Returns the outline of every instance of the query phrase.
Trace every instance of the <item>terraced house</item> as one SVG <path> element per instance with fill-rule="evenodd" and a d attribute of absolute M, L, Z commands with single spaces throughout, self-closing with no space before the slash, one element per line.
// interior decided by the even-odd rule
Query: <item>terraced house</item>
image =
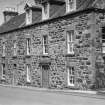
<path fill-rule="evenodd" d="M 24 6 L 25 11 L 23 14 L 19 14 L 15 11 L 11 10 L 7 10 L 3 12 L 5 21 L 5 23 L 1 25 L 0 30 L 0 84 L 13 85 L 17 85 L 39 87 L 49 88 L 72 89 L 80 89 L 84 90 L 105 88 L 105 0 L 34 0 L 34 4 L 26 3 L 25 8 Z"/>

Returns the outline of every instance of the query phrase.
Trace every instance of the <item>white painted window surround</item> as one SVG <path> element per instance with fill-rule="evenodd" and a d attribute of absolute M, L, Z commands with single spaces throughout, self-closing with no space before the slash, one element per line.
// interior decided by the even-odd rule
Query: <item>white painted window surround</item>
<path fill-rule="evenodd" d="M 77 10 L 76 9 L 76 0 L 65 0 L 66 4 L 66 13 L 73 11 Z"/>

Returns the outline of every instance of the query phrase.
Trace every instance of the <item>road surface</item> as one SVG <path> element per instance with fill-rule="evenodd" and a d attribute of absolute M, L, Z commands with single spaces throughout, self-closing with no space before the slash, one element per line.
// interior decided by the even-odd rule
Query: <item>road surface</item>
<path fill-rule="evenodd" d="M 105 105 L 105 98 L 102 98 L 102 99 L 96 96 L 97 97 L 91 97 L 87 95 L 88 96 L 82 96 L 78 94 L 79 95 L 67 94 L 52 92 L 38 91 L 25 89 L 15 88 L 4 87 L 0 86 L 0 105 Z"/>

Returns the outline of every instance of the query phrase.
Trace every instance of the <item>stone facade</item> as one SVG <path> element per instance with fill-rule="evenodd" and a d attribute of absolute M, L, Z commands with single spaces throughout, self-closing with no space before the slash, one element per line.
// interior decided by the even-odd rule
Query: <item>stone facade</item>
<path fill-rule="evenodd" d="M 99 88 L 104 88 L 105 86 L 105 72 L 104 67 L 105 69 L 101 47 L 101 35 L 100 28 L 103 24 L 104 26 L 105 19 L 105 15 L 102 13 L 89 12 L 86 12 L 82 13 L 78 13 L 76 16 L 75 14 L 71 17 L 72 16 L 67 16 L 53 20 L 37 25 L 35 25 L 18 30 L 17 31 L 9 32 L 0 36 L 0 74 L 2 77 L 2 64 L 5 64 L 5 79 L 0 78 L 0 83 L 5 84 L 17 85 L 28 86 L 40 87 L 44 87 L 42 82 L 43 80 L 43 74 L 42 76 L 43 70 L 43 66 L 49 66 L 48 69 L 48 84 L 47 88 L 69 88 L 80 89 L 84 90 L 92 88 L 92 89 Z M 74 30 L 75 31 L 74 40 L 74 55 L 71 55 L 67 53 L 67 36 L 66 32 L 70 30 Z M 74 86 L 68 86 L 68 73 L 67 69 L 72 65 L 75 69 L 75 81 Z M 41 38 L 45 35 L 48 35 L 48 55 L 43 55 L 43 38 Z M 26 43 L 27 35 L 31 40 L 30 48 L 31 53 L 28 57 L 26 54 Z M 26 66 L 28 64 L 32 65 L 31 66 L 30 72 L 31 82 L 27 82 L 26 77 L 27 79 L 27 75 Z M 17 55 L 13 57 L 13 51 L 14 41 L 16 41 L 17 47 Z M 3 40 L 5 43 L 5 57 L 2 56 L 2 46 Z"/>

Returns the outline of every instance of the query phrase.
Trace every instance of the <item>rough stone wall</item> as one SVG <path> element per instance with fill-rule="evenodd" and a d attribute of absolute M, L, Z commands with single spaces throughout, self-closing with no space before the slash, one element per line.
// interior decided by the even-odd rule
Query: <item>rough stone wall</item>
<path fill-rule="evenodd" d="M 92 42 L 94 37 L 93 36 L 94 21 L 93 20 L 93 14 L 83 14 L 75 18 L 71 18 L 63 19 L 59 21 L 52 23 L 49 24 L 49 38 L 50 46 L 49 50 L 51 55 L 51 58 L 54 60 L 51 65 L 51 70 L 53 74 L 51 74 L 51 86 L 53 86 L 57 87 L 57 83 L 59 86 L 59 83 L 61 87 L 68 87 L 67 78 L 68 78 L 67 73 L 67 67 L 72 66 L 76 67 L 75 68 L 75 86 L 74 88 L 84 89 L 88 89 L 89 88 L 93 85 L 94 81 L 95 70 L 94 65 L 94 47 Z M 67 44 L 66 37 L 67 39 L 66 32 L 70 30 L 75 30 L 75 34 L 74 51 L 74 56 L 68 55 L 67 54 Z M 55 79 L 54 77 L 53 75 L 55 75 Z M 56 61 L 57 59 L 58 61 L 58 62 Z M 56 79 L 57 77 L 58 79 Z M 59 79 L 59 81 L 57 80 Z M 70 88 L 72 88 L 71 86 Z"/>
<path fill-rule="evenodd" d="M 95 19 L 96 23 L 95 21 L 96 25 L 95 27 L 96 31 L 96 34 L 95 32 L 96 37 L 94 39 L 95 45 L 95 49 L 96 63 L 95 61 L 96 75 L 95 80 L 96 80 L 95 84 L 95 88 L 97 89 L 101 88 L 105 88 L 105 61 L 104 57 L 105 59 L 104 55 L 105 56 L 102 52 L 102 27 L 105 27 L 105 13 L 97 13 L 95 14 L 96 20 Z"/>
<path fill-rule="evenodd" d="M 72 18 L 66 17 L 62 19 L 55 20 L 48 23 L 37 26 L 33 26 L 28 29 L 24 29 L 16 32 L 14 32 L 4 35 L 6 40 L 6 55 L 5 59 L 2 57 L 1 52 L 1 47 L 2 45 L 0 40 L 0 64 L 4 61 L 1 59 L 3 59 L 6 64 L 6 77 L 5 81 L 0 81 L 2 83 L 12 84 L 17 85 L 27 85 L 41 87 L 42 85 L 42 72 L 40 63 L 42 58 L 43 51 L 42 40 L 42 36 L 44 35 L 48 35 L 48 41 L 49 53 L 48 55 L 51 61 L 49 73 L 49 87 L 52 88 L 70 88 L 87 89 L 91 87 L 94 83 L 95 75 L 95 67 L 94 54 L 95 50 L 93 41 L 94 37 L 94 30 L 93 13 L 86 14 L 84 13 Z M 66 31 L 68 31 L 69 30 L 75 30 L 74 53 L 76 53 L 72 56 L 67 54 L 67 40 Z M 69 87 L 67 81 L 68 77 L 67 73 L 68 73 L 67 69 L 70 65 L 75 67 L 75 87 Z M 29 34 L 31 39 L 31 55 L 30 57 L 26 57 L 26 34 Z M 29 84 L 27 83 L 26 78 L 26 64 L 30 64 L 31 66 L 31 83 Z M 13 49 L 13 40 L 16 40 L 18 49 L 17 53 L 17 57 L 15 59 L 12 55 Z"/>

